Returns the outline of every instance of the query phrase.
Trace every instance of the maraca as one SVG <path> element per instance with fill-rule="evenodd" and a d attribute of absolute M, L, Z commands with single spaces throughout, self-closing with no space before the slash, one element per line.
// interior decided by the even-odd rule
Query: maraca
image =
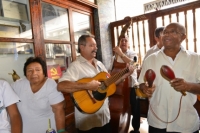
<path fill-rule="evenodd" d="M 154 81 L 156 76 L 155 72 L 151 69 L 148 69 L 145 74 L 145 78 L 148 83 L 149 87 L 152 87 L 153 83 L 153 81 Z"/>
<path fill-rule="evenodd" d="M 162 65 L 161 70 L 161 74 L 165 79 L 169 81 L 175 78 L 175 75 L 172 69 L 169 67 L 165 65 Z M 186 96 L 185 95 L 187 94 L 183 91 L 181 91 L 182 95 Z"/>
<path fill-rule="evenodd" d="M 56 133 L 56 131 L 55 130 L 51 128 L 51 123 L 49 118 L 48 125 L 49 126 L 46 132 L 47 133 Z"/>

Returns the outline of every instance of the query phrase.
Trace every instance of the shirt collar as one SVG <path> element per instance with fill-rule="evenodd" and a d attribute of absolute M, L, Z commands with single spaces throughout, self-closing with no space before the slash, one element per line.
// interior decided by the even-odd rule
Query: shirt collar
<path fill-rule="evenodd" d="M 86 60 L 81 54 L 79 57 L 79 61 L 83 63 L 86 62 L 88 62 L 87 58 Z M 97 63 L 97 59 L 94 58 L 93 60 L 95 64 Z"/>
<path fill-rule="evenodd" d="M 155 49 L 159 49 L 157 45 L 157 43 L 154 48 Z"/>
<path fill-rule="evenodd" d="M 188 51 L 182 46 L 179 47 L 181 48 L 179 52 L 184 52 L 188 53 Z M 164 45 L 161 49 L 161 52 L 164 53 Z"/>

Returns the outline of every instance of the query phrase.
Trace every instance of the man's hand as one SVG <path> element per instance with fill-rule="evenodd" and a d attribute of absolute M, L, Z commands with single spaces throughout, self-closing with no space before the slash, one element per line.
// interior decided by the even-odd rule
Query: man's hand
<path fill-rule="evenodd" d="M 124 79 L 132 74 L 133 72 L 136 68 L 132 65 L 127 64 L 128 70 L 129 68 L 128 74 L 127 72 L 124 76 L 123 75 Z"/>
<path fill-rule="evenodd" d="M 114 83 L 117 85 L 123 81 L 124 81 L 124 79 L 132 74 L 135 68 L 131 65 L 127 64 L 128 69 L 129 69 L 127 73 L 125 74 Z"/>
<path fill-rule="evenodd" d="M 123 53 L 120 47 L 118 46 L 117 46 L 113 48 L 113 50 L 117 55 L 122 56 L 123 54 Z"/>
<path fill-rule="evenodd" d="M 135 69 L 136 69 L 135 66 L 131 65 L 128 63 L 127 64 L 128 72 L 124 75 L 123 75 L 122 79 L 124 79 L 132 74 Z"/>
<path fill-rule="evenodd" d="M 87 83 L 87 87 L 88 85 L 87 89 L 90 90 L 96 91 L 100 86 L 101 84 L 102 83 L 96 80 L 92 80 L 92 81 Z"/>
<path fill-rule="evenodd" d="M 189 91 L 191 89 L 190 84 L 183 79 L 181 78 L 176 78 L 170 81 L 171 87 L 172 87 L 177 91 L 181 91 L 179 92 L 184 91 L 182 92 L 186 91 Z"/>
<path fill-rule="evenodd" d="M 155 87 L 154 83 L 153 85 L 150 89 L 147 81 L 146 83 L 140 84 L 140 88 L 144 94 L 148 95 L 146 96 L 150 98 L 153 94 L 153 92 L 155 91 Z"/>

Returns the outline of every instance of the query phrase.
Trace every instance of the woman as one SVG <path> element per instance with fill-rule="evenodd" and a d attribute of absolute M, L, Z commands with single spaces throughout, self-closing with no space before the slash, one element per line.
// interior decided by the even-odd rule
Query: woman
<path fill-rule="evenodd" d="M 64 98 L 62 94 L 62 93 L 57 91 L 57 85 L 55 81 L 51 79 L 47 78 L 47 70 L 46 63 L 39 57 L 31 57 L 29 58 L 28 58 L 24 65 L 24 75 L 27 77 L 16 81 L 13 85 L 14 91 L 17 93 L 21 100 L 21 102 L 17 104 L 19 110 L 21 114 L 23 123 L 23 133 L 45 133 L 48 128 L 48 119 L 50 119 L 51 123 L 51 128 L 55 129 L 59 133 L 66 133 L 65 128 L 65 123 L 64 102 Z"/>
<path fill-rule="evenodd" d="M 22 133 L 22 122 L 21 117 L 16 104 L 17 103 L 20 101 L 19 97 L 17 96 L 7 81 L 0 79 L 0 133 Z"/>

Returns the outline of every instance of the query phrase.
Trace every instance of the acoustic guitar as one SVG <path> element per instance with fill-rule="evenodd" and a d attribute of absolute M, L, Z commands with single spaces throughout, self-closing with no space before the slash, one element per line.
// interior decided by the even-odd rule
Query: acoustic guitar
<path fill-rule="evenodd" d="M 111 95 L 116 91 L 116 87 L 115 82 L 125 74 L 129 71 L 128 68 L 126 68 L 122 70 L 114 75 L 110 77 L 110 74 L 103 72 L 98 73 L 97 75 L 92 78 L 84 78 L 77 81 L 77 82 L 82 83 L 87 83 L 93 80 L 97 80 L 102 83 L 101 84 L 97 91 L 95 91 L 87 90 L 87 89 L 71 93 L 71 96 L 73 100 L 75 105 L 79 111 L 90 114 L 94 113 L 100 109 L 104 102 L 107 97 Z M 130 65 L 133 65 L 134 69 L 139 65 L 134 62 L 131 62 Z"/>

